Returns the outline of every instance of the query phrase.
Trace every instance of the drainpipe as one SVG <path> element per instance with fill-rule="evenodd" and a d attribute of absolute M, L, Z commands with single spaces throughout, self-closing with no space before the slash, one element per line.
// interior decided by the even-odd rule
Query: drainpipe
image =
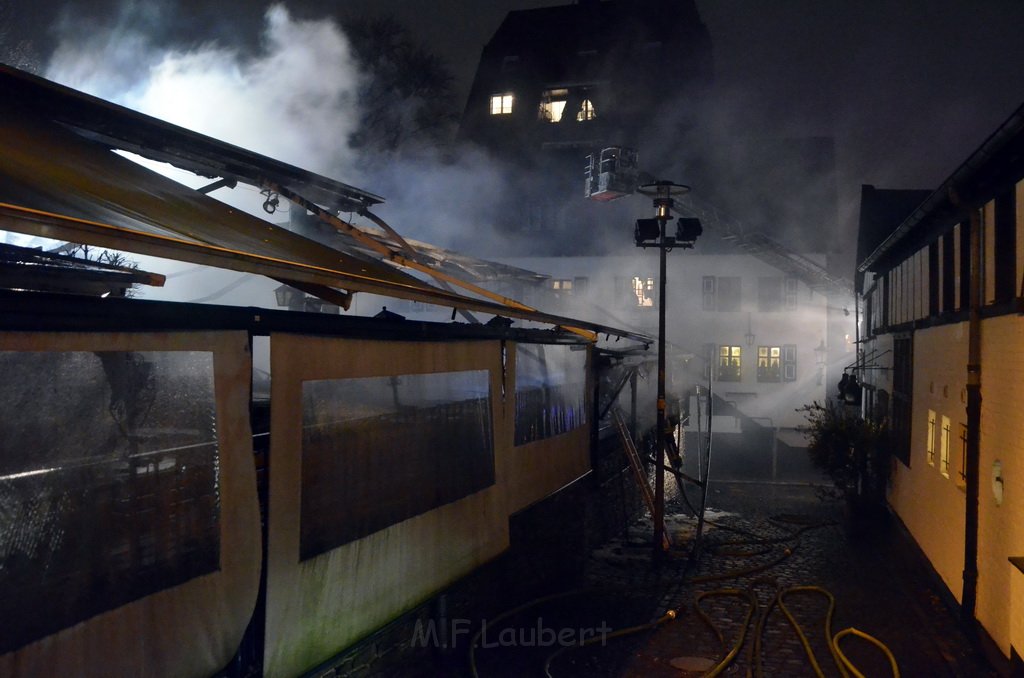
<path fill-rule="evenodd" d="M 966 406 L 967 428 L 965 470 L 966 500 L 963 584 L 960 618 L 967 630 L 973 634 L 976 622 L 975 615 L 978 572 L 977 560 L 978 552 L 978 533 L 981 405 L 981 332 L 980 311 L 983 301 L 980 209 L 971 208 L 969 217 L 970 231 L 969 338 L 967 374 L 967 402 Z"/>

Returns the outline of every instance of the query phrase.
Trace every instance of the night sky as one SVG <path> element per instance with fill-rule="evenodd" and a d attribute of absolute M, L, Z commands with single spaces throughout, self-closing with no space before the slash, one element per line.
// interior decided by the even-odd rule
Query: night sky
<path fill-rule="evenodd" d="M 900 0 L 856 2 L 841 0 L 698 0 L 699 11 L 712 36 L 718 85 L 749 106 L 751 128 L 777 135 L 823 134 L 837 137 L 841 183 L 874 183 L 893 188 L 938 186 L 1024 99 L 1024 3 L 1019 0 Z M 437 0 L 427 3 L 404 0 L 341 0 L 333 4 L 345 11 L 395 14 L 449 60 L 465 94 L 481 50 L 508 10 L 533 8 L 565 3 L 536 0 L 504 3 L 473 0 Z"/>
<path fill-rule="evenodd" d="M 722 96 L 733 104 L 734 125 L 745 133 L 779 136 L 824 135 L 836 137 L 842 221 L 855 218 L 860 183 L 889 188 L 935 188 L 1024 100 L 1024 3 L 1019 0 L 916 0 L 851 2 L 835 0 L 698 0 L 698 6 L 713 40 L 717 85 Z M 508 11 L 560 4 L 552 1 L 482 2 L 471 0 L 434 0 L 429 3 L 404 0 L 297 0 L 286 4 L 298 17 L 321 17 L 327 14 L 392 14 L 447 60 L 455 76 L 460 111 L 481 50 Z M 238 44 L 258 34 L 263 15 L 253 2 L 176 2 L 178 22 L 166 28 L 177 36 Z M 116 2 L 106 0 L 49 5 L 16 0 L 5 11 L 17 34 L 29 38 L 44 55 L 60 6 L 87 32 L 89 15 L 98 25 L 117 20 Z M 700 177 L 677 177 L 698 186 Z"/>

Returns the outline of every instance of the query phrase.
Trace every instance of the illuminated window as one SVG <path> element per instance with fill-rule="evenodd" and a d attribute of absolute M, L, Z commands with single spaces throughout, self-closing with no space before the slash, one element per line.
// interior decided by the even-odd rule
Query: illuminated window
<path fill-rule="evenodd" d="M 730 346 L 724 345 L 719 347 L 718 381 L 741 381 L 741 354 L 742 350 L 740 346 Z"/>
<path fill-rule="evenodd" d="M 950 429 L 951 424 L 948 417 L 943 416 L 941 422 L 940 465 L 940 471 L 944 477 L 949 477 Z"/>
<path fill-rule="evenodd" d="M 654 307 L 654 292 L 655 278 L 643 278 L 635 276 L 632 279 L 632 290 L 636 300 L 636 306 L 645 308 Z"/>
<path fill-rule="evenodd" d="M 781 382 L 781 366 L 782 348 L 779 346 L 759 346 L 757 357 L 757 382 Z"/>
<path fill-rule="evenodd" d="M 581 108 L 577 116 L 577 121 L 585 121 L 594 120 L 596 117 L 596 112 L 592 103 L 589 99 L 584 99 L 582 103 Z"/>
<path fill-rule="evenodd" d="M 510 93 L 492 95 L 490 102 L 490 113 L 493 115 L 506 115 L 512 113 L 513 97 L 514 96 Z"/>
<path fill-rule="evenodd" d="M 927 438 L 926 442 L 927 458 L 928 463 L 934 466 L 935 462 L 935 448 L 934 450 L 935 435 L 936 413 L 932 410 L 928 410 Z"/>
<path fill-rule="evenodd" d="M 554 291 L 566 294 L 571 294 L 574 288 L 573 279 L 551 279 L 551 286 Z"/>
<path fill-rule="evenodd" d="M 555 123 L 560 122 L 567 102 L 568 89 L 553 89 L 542 92 L 539 114 L 540 119 Z"/>

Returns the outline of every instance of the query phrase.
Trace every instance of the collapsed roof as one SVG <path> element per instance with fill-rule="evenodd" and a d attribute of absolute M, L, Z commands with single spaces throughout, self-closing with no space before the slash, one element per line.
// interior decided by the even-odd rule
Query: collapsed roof
<path fill-rule="evenodd" d="M 367 292 L 466 310 L 518 318 L 590 333 L 604 333 L 649 342 L 648 335 L 541 312 L 483 289 L 467 279 L 485 280 L 507 275 L 538 276 L 405 240 L 367 210 L 384 198 L 343 183 L 182 128 L 0 64 L 0 88 L 7 94 L 0 103 L 0 135 L 5 140 L 0 162 L 0 229 L 264 275 L 343 306 L 352 292 Z M 293 200 L 354 241 L 335 249 L 238 210 L 116 154 L 113 149 L 128 151 L 208 177 L 249 184 Z M 336 215 L 340 210 L 358 211 L 382 226 L 384 233 L 372 233 L 349 224 Z M 414 270 L 434 277 L 440 286 L 430 284 L 405 271 Z"/>

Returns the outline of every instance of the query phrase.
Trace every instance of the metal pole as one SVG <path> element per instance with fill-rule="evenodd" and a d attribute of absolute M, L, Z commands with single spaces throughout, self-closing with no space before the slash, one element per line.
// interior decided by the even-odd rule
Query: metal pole
<path fill-rule="evenodd" d="M 968 359 L 966 392 L 967 398 L 966 408 L 967 426 L 965 473 L 966 492 L 963 585 L 960 612 L 960 620 L 972 636 L 976 630 L 975 612 L 977 597 L 980 452 L 981 395 L 981 320 L 980 311 L 984 301 L 982 274 L 983 257 L 982 222 L 979 209 L 971 208 L 969 222 L 970 259 Z"/>
<path fill-rule="evenodd" d="M 659 251 L 660 255 L 659 290 L 658 376 L 657 391 L 657 417 L 656 426 L 657 448 L 655 476 L 654 546 L 656 557 L 663 555 L 664 524 L 664 486 L 665 482 L 664 471 L 665 461 L 666 409 L 665 379 L 666 365 L 665 347 L 666 319 L 666 267 L 667 254 L 665 246 L 666 228 L 666 219 L 659 219 L 660 227 L 660 236 Z"/>

